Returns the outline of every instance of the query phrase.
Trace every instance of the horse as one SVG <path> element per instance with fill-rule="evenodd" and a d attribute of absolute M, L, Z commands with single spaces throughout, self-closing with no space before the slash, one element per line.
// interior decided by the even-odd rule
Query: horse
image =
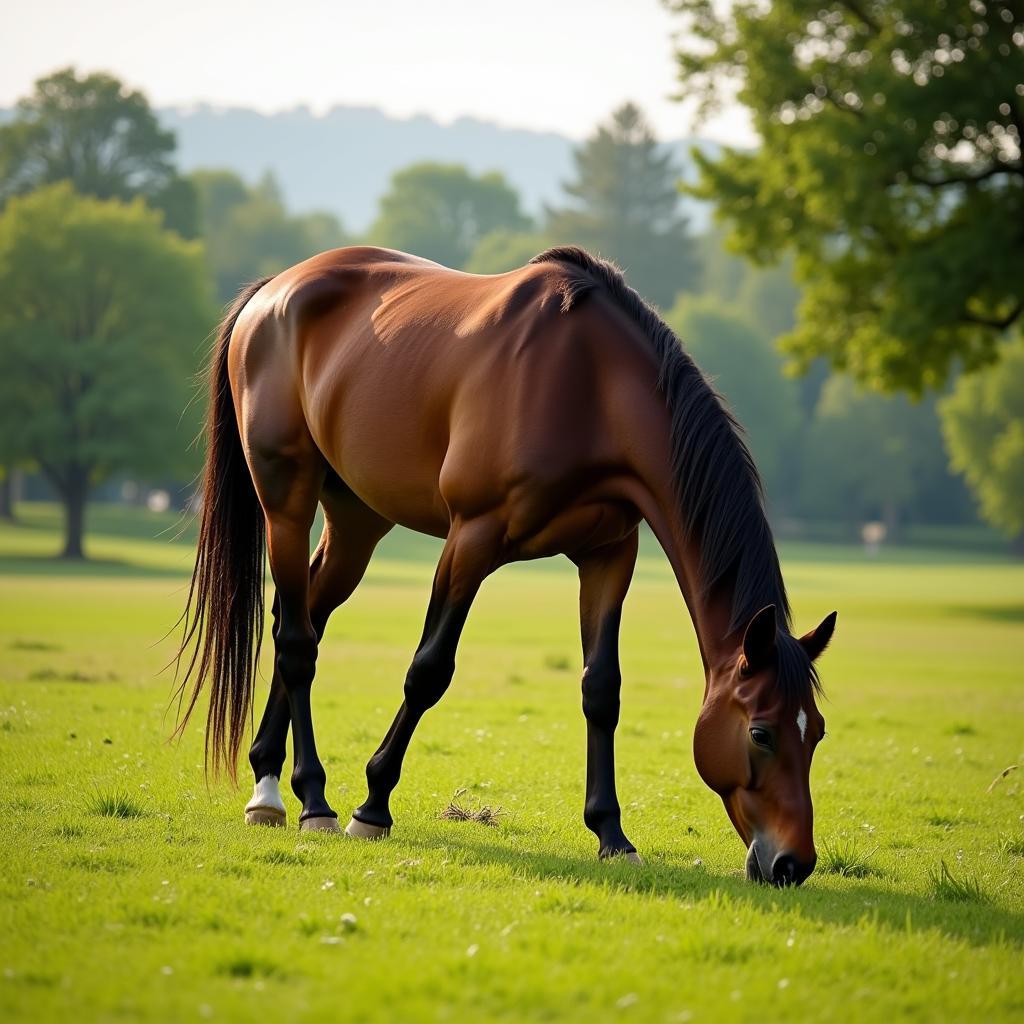
<path fill-rule="evenodd" d="M 459 637 L 481 582 L 504 563 L 564 554 L 577 566 L 583 660 L 582 707 L 587 729 L 584 823 L 598 838 L 598 856 L 641 860 L 623 829 L 615 779 L 614 738 L 620 710 L 619 623 L 637 557 L 639 525 L 646 521 L 667 557 L 696 631 L 706 681 L 694 734 L 693 753 L 701 779 L 719 796 L 746 849 L 746 877 L 778 885 L 801 884 L 816 865 L 809 774 L 814 750 L 824 732 L 816 661 L 832 637 L 836 614 L 797 639 L 757 470 L 736 420 L 672 331 L 612 265 L 576 247 L 551 248 L 510 273 L 479 277 L 410 255 L 369 246 L 331 250 L 244 288 L 216 332 L 209 374 L 210 396 L 198 550 L 185 610 L 178 730 L 185 728 L 205 685 L 210 692 L 206 731 L 206 763 L 235 777 L 263 632 L 265 562 L 272 575 L 274 668 L 267 704 L 249 752 L 255 790 L 244 814 L 248 824 L 286 824 L 280 788 L 289 725 L 294 745 L 293 791 L 302 804 L 299 829 L 340 831 L 315 742 L 310 701 L 318 644 L 330 616 L 359 585 L 376 546 L 395 524 L 445 540 L 432 584 L 421 640 L 409 666 L 397 715 L 366 767 L 367 794 L 344 830 L 351 838 L 383 839 L 394 827 L 389 802 L 416 726 L 452 683 Z M 309 538 L 318 504 L 323 508 L 324 529 L 310 561 Z"/>

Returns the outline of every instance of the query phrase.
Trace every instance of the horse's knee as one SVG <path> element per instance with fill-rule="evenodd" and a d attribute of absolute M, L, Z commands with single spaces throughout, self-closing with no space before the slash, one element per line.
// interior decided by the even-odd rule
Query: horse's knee
<path fill-rule="evenodd" d="M 596 662 L 586 667 L 582 684 L 582 704 L 584 715 L 588 722 L 606 730 L 613 731 L 617 726 L 619 717 L 621 677 L 618 665 L 614 663 Z"/>
<path fill-rule="evenodd" d="M 455 666 L 453 657 L 449 654 L 440 652 L 432 646 L 428 645 L 417 652 L 408 671 L 404 686 L 404 696 L 407 705 L 417 712 L 423 712 L 434 706 L 445 693 L 453 678 Z"/>
<path fill-rule="evenodd" d="M 317 635 L 311 630 L 293 630 L 282 628 L 275 639 L 276 645 L 276 663 L 285 687 L 289 689 L 299 687 L 309 686 L 314 678 L 317 653 Z"/>

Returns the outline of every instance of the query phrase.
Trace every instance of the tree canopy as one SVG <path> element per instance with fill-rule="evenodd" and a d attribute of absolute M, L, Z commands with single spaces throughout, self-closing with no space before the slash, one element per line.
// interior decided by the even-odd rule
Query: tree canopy
<path fill-rule="evenodd" d="M 290 214 L 285 207 L 275 179 L 269 173 L 254 187 L 250 187 L 234 171 L 218 169 L 194 171 L 188 178 L 198 195 L 201 233 L 206 243 L 207 257 L 220 301 L 228 302 L 245 283 L 262 276 L 277 273 L 322 251 L 346 244 L 345 231 L 335 216 L 329 213 Z"/>
<path fill-rule="evenodd" d="M 368 243 L 403 250 L 454 268 L 462 268 L 484 235 L 499 229 L 521 231 L 529 227 L 529 221 L 520 211 L 519 196 L 500 173 L 491 172 L 476 176 L 460 165 L 422 162 L 400 170 L 392 177 L 389 190 L 381 199 L 378 217 L 365 236 Z"/>
<path fill-rule="evenodd" d="M 692 290 L 697 276 L 697 265 L 685 217 L 681 214 L 679 187 L 680 172 L 671 152 L 657 141 L 638 106 L 628 102 L 613 112 L 609 121 L 575 151 L 576 177 L 564 186 L 572 201 L 564 208 L 549 210 L 546 232 L 560 244 L 576 243 L 616 262 L 625 272 L 630 283 L 649 300 L 666 309 L 680 291 Z"/>
<path fill-rule="evenodd" d="M 987 520 L 1018 540 L 1024 543 L 1024 339 L 1007 346 L 1001 363 L 968 378 L 961 378 L 950 395 L 940 405 L 941 418 L 953 468 L 964 476 L 978 499 L 982 513 Z"/>
<path fill-rule="evenodd" d="M 130 203 L 79 196 L 66 181 L 9 200 L 0 218 L 0 276 L 6 301 L 0 305 L 0 433 L 5 439 L 4 457 L 37 462 L 60 496 L 67 512 L 66 556 L 81 557 L 84 505 L 91 487 L 116 471 L 131 471 L 146 480 L 181 470 L 195 425 L 182 419 L 203 340 L 214 322 L 201 247 L 162 228 L 161 217 L 137 199 Z"/>
<path fill-rule="evenodd" d="M 126 200 L 142 195 L 152 207 L 163 212 L 167 226 L 190 238 L 197 230 L 195 196 L 188 183 L 178 176 L 173 160 L 176 143 L 173 133 L 161 128 L 145 96 L 106 73 L 98 72 L 80 76 L 70 66 L 36 81 L 33 93 L 17 103 L 14 119 L 0 127 L 0 206 L 10 197 L 45 185 L 68 180 L 79 194 Z"/>
<path fill-rule="evenodd" d="M 727 149 L 717 158 L 694 153 L 702 175 L 693 192 L 715 201 L 740 252 L 765 263 L 792 249 L 804 292 L 796 327 L 784 344 L 805 368 L 818 355 L 876 388 L 921 391 L 942 385 L 952 368 L 973 370 L 999 358 L 1001 335 L 1024 311 L 1024 161 L 1024 8 L 995 0 L 906 0 L 900 4 L 822 0 L 769 4 L 754 0 L 736 0 L 724 16 L 714 0 L 665 0 L 682 19 L 678 59 L 681 94 L 706 115 L 734 93 L 748 109 L 763 143 L 754 151 Z"/>

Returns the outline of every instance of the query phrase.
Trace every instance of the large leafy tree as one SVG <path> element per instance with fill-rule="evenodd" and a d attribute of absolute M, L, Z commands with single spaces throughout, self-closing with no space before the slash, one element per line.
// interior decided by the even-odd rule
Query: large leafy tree
<path fill-rule="evenodd" d="M 499 172 L 490 172 L 475 177 L 464 166 L 426 162 L 416 164 L 399 171 L 392 177 L 389 190 L 381 199 L 378 217 L 367 233 L 368 243 L 407 251 L 455 268 L 463 267 L 479 241 L 487 234 L 498 229 L 521 231 L 530 225 L 520 209 L 519 196 Z"/>
<path fill-rule="evenodd" d="M 228 170 L 201 170 L 189 175 L 189 181 L 198 194 L 201 232 L 205 241 L 208 260 L 219 298 L 225 302 L 230 300 L 243 284 L 258 277 L 276 273 L 324 250 L 346 244 L 345 232 L 339 221 L 331 213 L 317 212 L 298 215 L 287 212 L 275 179 L 269 173 L 252 189 L 237 174 Z"/>
<path fill-rule="evenodd" d="M 1024 339 L 1007 346 L 1001 363 L 968 378 L 961 378 L 950 395 L 940 405 L 942 424 L 953 467 L 964 476 L 977 498 L 984 517 L 1014 538 L 1017 547 L 1024 555 Z"/>
<path fill-rule="evenodd" d="M 784 344 L 802 365 L 820 355 L 874 387 L 920 391 L 943 383 L 954 366 L 970 371 L 999 358 L 1001 334 L 1021 318 L 1024 300 L 1024 6 L 996 0 L 902 0 L 794 0 L 784 3 L 736 0 L 726 13 L 712 0 L 665 0 L 683 21 L 678 57 L 681 92 L 705 114 L 734 94 L 749 110 L 763 143 L 753 152 L 727 148 L 717 158 L 695 154 L 702 173 L 695 192 L 716 202 L 739 250 L 759 261 L 772 261 L 791 249 L 804 290 L 798 324 Z"/>
<path fill-rule="evenodd" d="M 576 170 L 575 179 L 564 186 L 572 201 L 565 208 L 549 210 L 546 233 L 561 242 L 581 245 L 617 262 L 625 271 L 631 284 L 653 302 L 667 309 L 680 291 L 692 290 L 698 273 L 694 249 L 680 205 L 679 184 L 680 172 L 669 149 L 659 144 L 638 106 L 626 102 L 574 154 Z"/>
<path fill-rule="evenodd" d="M 78 74 L 74 68 L 65 68 L 36 81 L 32 94 L 18 102 L 13 120 L 0 127 L 0 207 L 7 198 L 58 181 L 70 181 L 79 194 L 128 200 L 138 195 L 163 212 L 167 226 L 190 238 L 197 230 L 196 196 L 190 185 L 178 175 L 172 159 L 176 145 L 173 133 L 161 128 L 145 96 L 107 73 Z"/>
<path fill-rule="evenodd" d="M 0 278 L 4 286 L 4 301 L 0 306 L 0 430 L 8 459 L 31 459 L 41 468 L 61 498 L 66 512 L 65 557 L 82 557 L 84 516 L 90 489 L 115 471 L 130 471 L 145 479 L 180 471 L 194 430 L 182 420 L 201 341 L 214 321 L 201 246 L 162 228 L 161 217 L 137 199 L 130 203 L 79 196 L 66 182 L 10 199 L 0 217 Z"/>

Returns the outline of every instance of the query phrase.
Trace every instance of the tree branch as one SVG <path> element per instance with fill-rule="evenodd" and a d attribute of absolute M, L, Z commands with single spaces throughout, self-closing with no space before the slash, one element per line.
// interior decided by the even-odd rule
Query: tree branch
<path fill-rule="evenodd" d="M 880 31 L 880 26 L 863 8 L 860 3 L 849 0 L 841 0 L 841 6 L 845 8 L 854 15 L 871 31 L 877 35 Z"/>
<path fill-rule="evenodd" d="M 967 322 L 1000 330 L 1004 330 L 1013 324 L 1021 315 L 1024 310 L 1024 302 L 1018 301 L 1012 309 L 1004 316 L 1000 318 L 990 318 L 973 314 L 965 310 L 961 315 L 961 319 Z"/>
<path fill-rule="evenodd" d="M 949 175 L 939 178 L 932 178 L 911 170 L 908 175 L 911 180 L 919 184 L 934 188 L 960 184 L 967 185 L 975 184 L 1000 174 L 1011 174 L 1024 175 L 1024 168 L 1002 163 L 997 163 L 974 174 L 958 175 Z"/>

